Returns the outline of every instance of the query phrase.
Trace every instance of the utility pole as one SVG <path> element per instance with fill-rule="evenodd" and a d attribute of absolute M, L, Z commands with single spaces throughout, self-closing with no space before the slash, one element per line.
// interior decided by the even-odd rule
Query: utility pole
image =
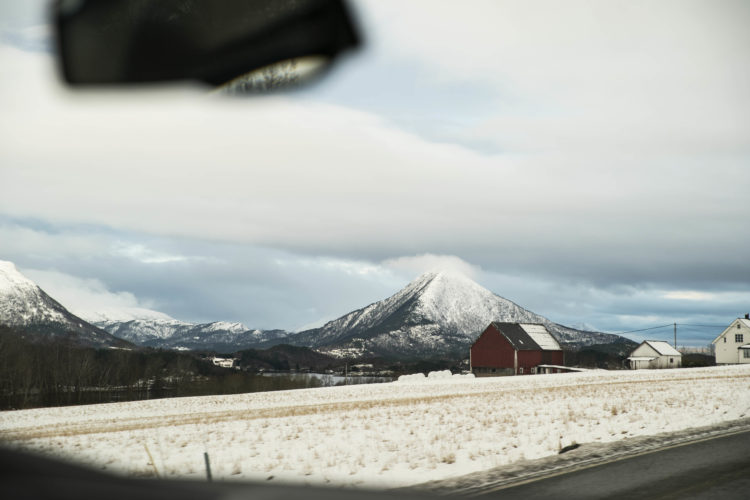
<path fill-rule="evenodd" d="M 674 348 L 677 349 L 677 326 L 675 321 L 674 326 Z"/>

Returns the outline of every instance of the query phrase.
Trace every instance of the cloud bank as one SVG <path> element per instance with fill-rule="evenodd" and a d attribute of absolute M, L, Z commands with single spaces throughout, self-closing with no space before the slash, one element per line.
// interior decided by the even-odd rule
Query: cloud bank
<path fill-rule="evenodd" d="M 128 293 L 183 320 L 231 319 L 259 327 L 295 327 L 322 321 L 393 293 L 415 274 L 432 267 L 459 268 L 496 292 L 556 321 L 620 330 L 676 316 L 706 323 L 746 312 L 750 266 L 746 258 L 750 143 L 750 63 L 744 49 L 750 45 L 750 9 L 745 2 L 475 2 L 470 9 L 453 2 L 394 2 L 380 0 L 356 3 L 369 43 L 361 55 L 342 66 L 333 79 L 300 94 L 249 100 L 218 99 L 186 86 L 128 93 L 74 93 L 60 87 L 50 56 L 19 45 L 0 44 L 0 59 L 9 78 L 0 79 L 0 231 L 0 252 L 23 267 L 64 273 L 83 280 L 99 280 L 111 294 Z M 20 11 L 4 28 L 33 35 L 39 22 Z"/>

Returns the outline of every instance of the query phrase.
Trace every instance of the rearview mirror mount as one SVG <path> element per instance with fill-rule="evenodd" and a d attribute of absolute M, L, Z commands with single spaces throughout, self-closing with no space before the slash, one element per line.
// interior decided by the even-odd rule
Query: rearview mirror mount
<path fill-rule="evenodd" d="M 229 84 L 229 90 L 242 92 L 265 91 L 298 83 L 306 76 L 329 66 L 339 54 L 359 44 L 359 37 L 343 0 L 56 0 L 53 10 L 60 66 L 64 80 L 72 86 L 124 85 L 183 80 L 194 80 L 217 86 Z"/>

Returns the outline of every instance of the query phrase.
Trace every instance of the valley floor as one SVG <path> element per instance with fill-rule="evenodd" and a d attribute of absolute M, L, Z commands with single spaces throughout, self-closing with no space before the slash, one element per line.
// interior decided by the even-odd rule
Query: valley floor
<path fill-rule="evenodd" d="M 458 377 L 378 384 L 237 395 L 171 399 L 6 412 L 0 413 L 0 444 L 60 458 L 127 475 L 172 477 L 204 479 L 204 451 L 209 454 L 214 480 L 256 480 L 291 481 L 348 486 L 395 487 L 448 478 L 529 459 L 552 455 L 571 443 L 606 442 L 722 423 L 750 416 L 750 366 L 737 366 L 651 371 L 593 372 L 478 379 Z"/>

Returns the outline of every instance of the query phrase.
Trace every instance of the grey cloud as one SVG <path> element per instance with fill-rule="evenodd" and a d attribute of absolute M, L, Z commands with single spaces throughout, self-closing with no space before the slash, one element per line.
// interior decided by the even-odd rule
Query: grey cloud
<path fill-rule="evenodd" d="M 293 329 L 320 323 L 391 295 L 419 273 L 437 265 L 467 270 L 485 287 L 527 308 L 564 324 L 617 332 L 673 322 L 699 324 L 722 324 L 739 315 L 750 301 L 750 291 L 745 287 L 731 294 L 721 287 L 714 293 L 706 290 L 694 293 L 667 283 L 660 286 L 646 284 L 637 286 L 620 284 L 601 287 L 584 280 L 567 280 L 542 271 L 528 273 L 521 271 L 501 273 L 465 261 L 454 255 L 425 255 L 403 256 L 381 262 L 305 255 L 273 248 L 159 237 L 87 227 L 51 232 L 35 229 L 36 236 L 15 247 L 0 245 L 3 258 L 13 260 L 22 268 L 38 269 L 40 278 L 51 271 L 89 281 L 82 291 L 88 293 L 102 292 L 102 300 L 111 299 L 114 305 L 150 307 L 185 321 L 240 321 L 251 327 Z M 149 262 L 113 253 L 113 243 L 127 241 L 156 253 L 186 255 L 184 260 L 164 260 Z M 687 330 L 682 338 L 694 345 L 705 345 L 714 331 L 693 328 L 690 338 Z M 3 242 L 18 232 L 20 223 L 5 223 L 0 229 Z M 64 257 L 49 261 L 47 248 L 57 248 Z"/>
<path fill-rule="evenodd" d="M 365 2 L 362 13 L 375 19 L 371 53 L 329 92 L 320 87 L 290 98 L 245 101 L 209 99 L 184 89 L 126 94 L 71 95 L 56 84 L 48 56 L 0 47 L 0 58 L 15 78 L 0 80 L 0 164 L 0 212 L 16 222 L 3 229 L 0 252 L 28 267 L 59 270 L 81 278 L 102 280 L 110 292 L 128 292 L 183 320 L 239 320 L 258 327 L 294 327 L 330 318 L 391 294 L 409 279 L 388 263 L 429 253 L 462 258 L 500 294 L 564 324 L 588 323 L 613 332 L 674 316 L 712 320 L 741 313 L 742 301 L 700 303 L 666 301 L 652 290 L 748 291 L 750 235 L 744 228 L 750 212 L 747 119 L 750 72 L 745 54 L 747 7 L 733 2 L 634 3 L 599 40 L 589 18 L 574 15 L 584 4 L 546 4 L 561 15 L 526 26 L 538 6 L 489 2 L 483 6 L 503 13 L 495 18 L 463 9 L 464 23 L 452 13 L 450 5 Z M 445 27 L 478 49 L 468 53 L 445 45 Z M 413 37 L 415 15 L 425 20 L 423 36 Z M 616 8 L 598 5 L 604 20 L 616 19 Z M 349 82 L 358 86 L 342 98 L 334 93 Z M 373 268 L 376 274 L 353 272 Z"/>
<path fill-rule="evenodd" d="M 18 221 L 6 221 L 0 227 L 0 257 L 13 261 L 21 268 L 37 270 L 35 275 L 58 285 L 66 283 L 73 299 L 100 291 L 103 299 L 92 306 L 103 303 L 109 296 L 112 306 L 149 307 L 185 321 L 241 321 L 250 327 L 294 329 L 333 318 L 393 293 L 411 277 L 401 278 L 368 262 L 304 256 L 277 249 L 183 239 L 175 239 L 113 231 L 109 228 L 79 227 L 47 231 L 36 221 L 33 229 Z M 182 259 L 141 259 L 118 251 L 125 242 L 142 249 L 146 255 L 184 255 Z M 75 280 L 63 280 L 54 273 L 63 273 L 81 282 L 79 293 L 74 290 Z"/>

